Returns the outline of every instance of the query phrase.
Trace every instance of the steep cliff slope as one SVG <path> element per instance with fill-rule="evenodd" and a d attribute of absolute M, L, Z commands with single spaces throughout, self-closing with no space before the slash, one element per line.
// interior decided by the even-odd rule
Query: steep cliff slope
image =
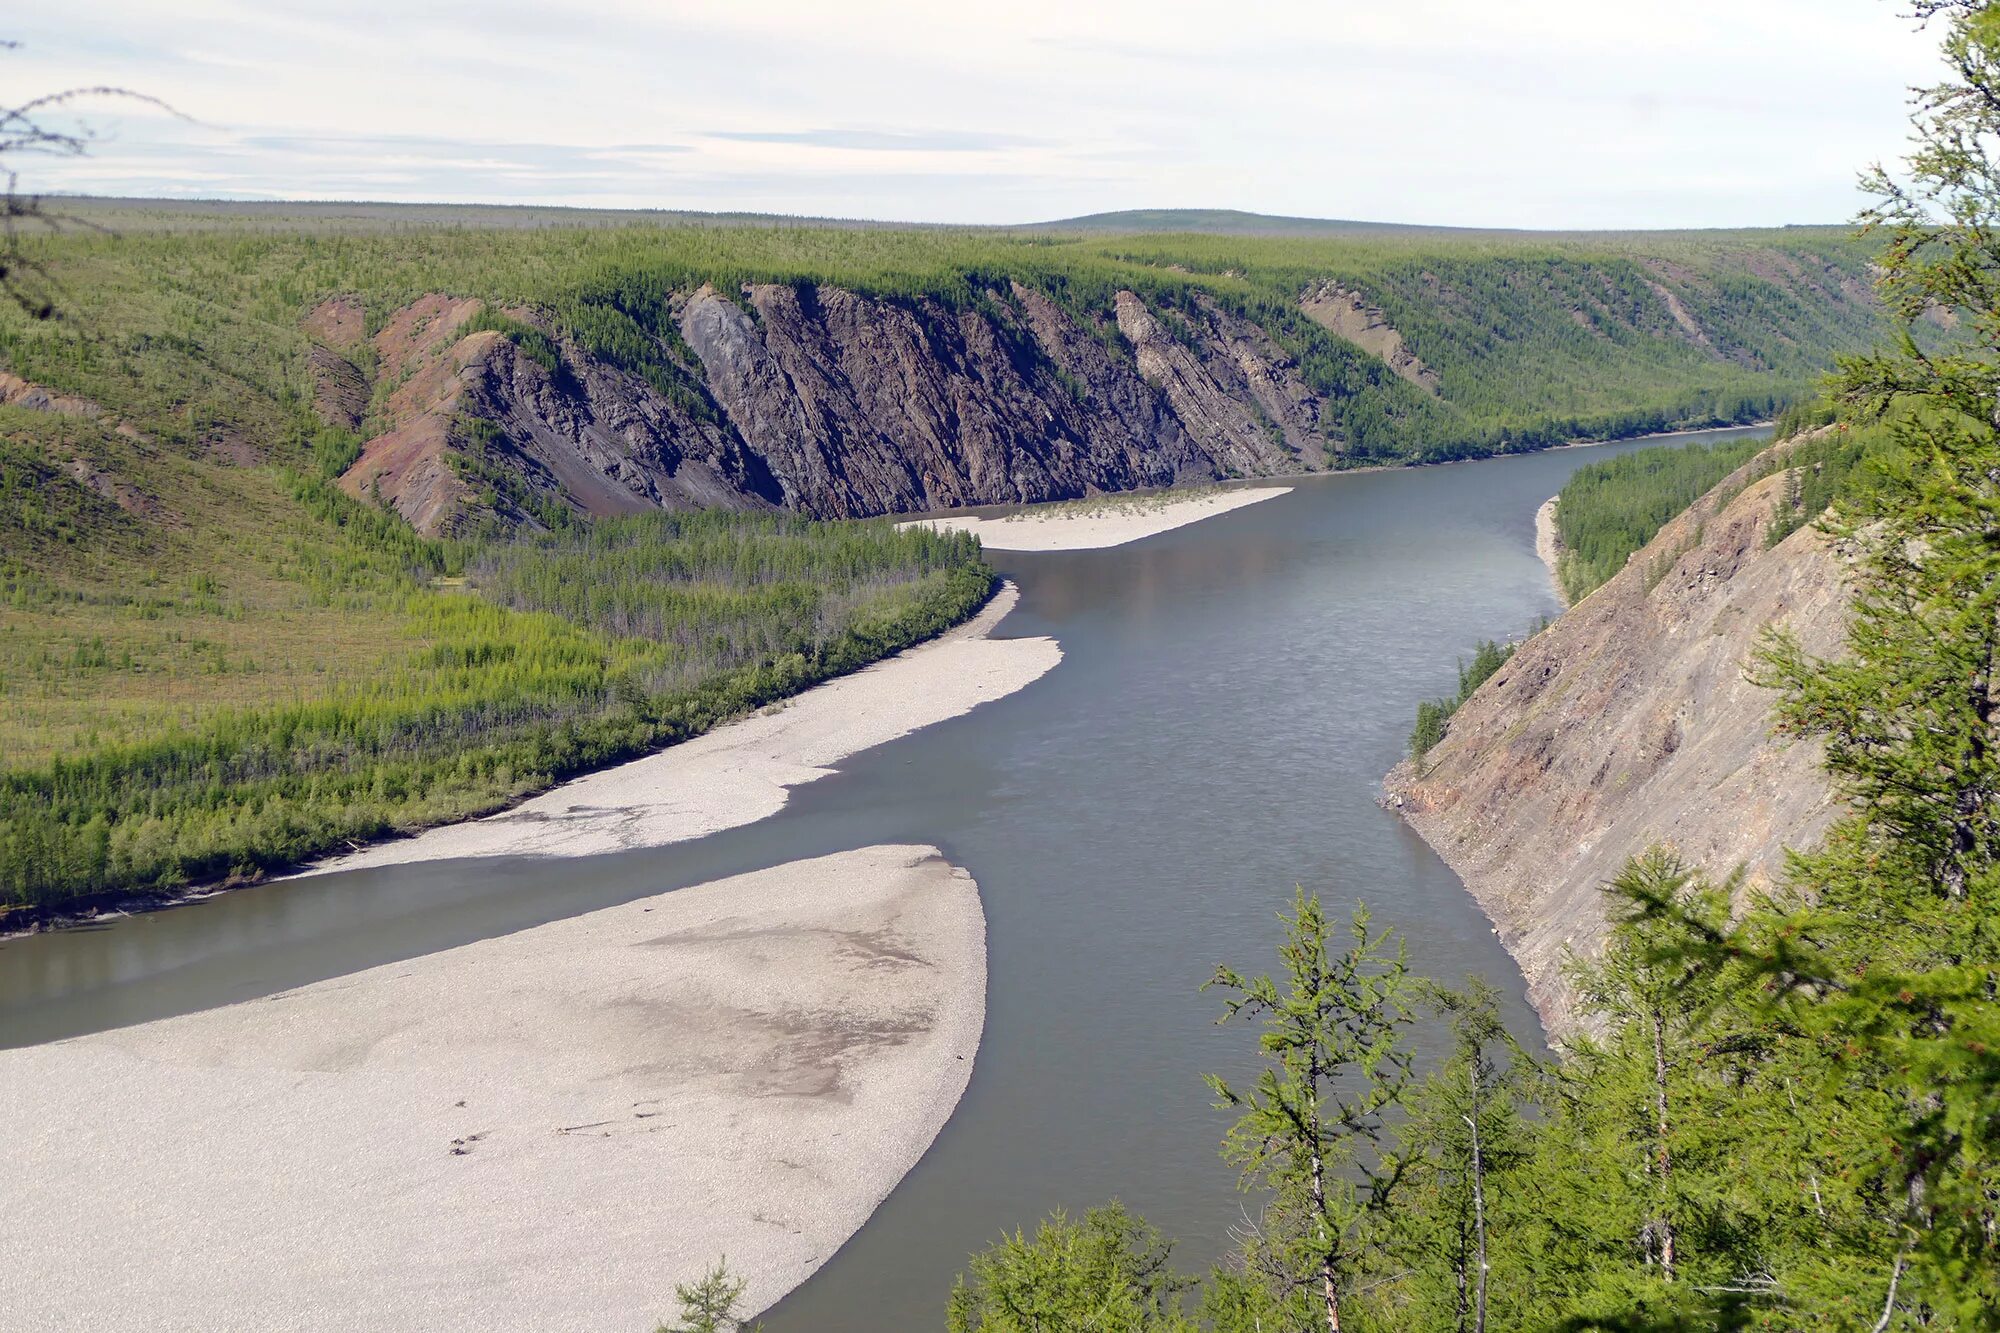
<path fill-rule="evenodd" d="M 659 393 L 643 379 L 585 354 L 530 310 L 490 311 L 485 302 L 430 294 L 393 312 L 371 342 L 376 404 L 372 413 L 356 414 L 347 405 L 370 390 L 355 361 L 317 338 L 312 349 L 315 408 L 328 426 L 375 428 L 340 484 L 354 496 L 380 498 L 427 535 L 446 531 L 468 516 L 490 515 L 511 523 L 532 522 L 560 508 L 596 517 L 659 508 L 768 507 L 778 496 L 770 475 L 725 428 Z M 329 309 L 354 302 L 345 296 L 317 305 L 305 322 L 315 334 L 333 321 Z M 466 327 L 491 312 L 503 328 Z M 517 338 L 526 335 L 546 360 L 524 350 Z"/>
<path fill-rule="evenodd" d="M 1839 556 L 1808 526 L 1767 548 L 1767 534 L 1789 482 L 1765 454 L 1740 469 L 1665 528 L 1614 577 L 1525 644 L 1452 718 L 1446 738 L 1427 754 L 1421 773 L 1406 762 L 1388 780 L 1389 799 L 1466 882 L 1521 965 L 1544 1023 L 1559 1034 L 1572 1020 L 1574 999 L 1561 974 L 1565 950 L 1592 954 L 1607 934 L 1601 887 L 1632 855 L 1663 842 L 1719 875 L 1741 865 L 1747 887 L 1767 883 L 1782 871 L 1784 847 L 1811 845 L 1838 811 L 1812 745 L 1781 743 L 1769 732 L 1770 693 L 1746 679 L 1745 668 L 1766 625 L 1787 623 L 1811 652 L 1830 653 L 1840 644 L 1848 605 Z"/>
<path fill-rule="evenodd" d="M 549 518 L 551 505 L 594 516 L 654 507 L 781 507 L 820 517 L 856 517 L 978 504 L 1042 501 L 1186 481 L 1323 470 L 1343 448 L 1324 396 L 1301 378 L 1295 361 L 1256 324 L 1205 302 L 1191 312 L 1156 311 L 1132 291 L 1115 294 L 1115 327 L 1090 329 L 1040 292 L 1013 282 L 978 308 L 872 298 L 839 288 L 752 283 L 733 300 L 707 285 L 670 301 L 685 359 L 675 366 L 700 396 L 676 400 L 562 334 L 546 313 L 431 293 L 390 313 L 362 356 L 331 340 L 352 328 L 340 313 L 354 298 L 331 298 L 307 314 L 315 408 L 323 422 L 369 436 L 341 484 L 356 497 L 377 497 L 430 535 L 485 515 L 515 524 Z M 375 365 L 373 411 L 362 410 L 371 388 L 360 364 Z"/>

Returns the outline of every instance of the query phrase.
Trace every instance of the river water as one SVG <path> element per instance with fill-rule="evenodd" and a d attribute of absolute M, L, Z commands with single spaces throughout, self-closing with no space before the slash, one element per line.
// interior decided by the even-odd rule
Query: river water
<path fill-rule="evenodd" d="M 931 842 L 978 879 L 989 924 L 988 1024 L 966 1096 L 928 1155 L 825 1268 L 766 1316 L 770 1333 L 874 1333 L 941 1328 L 944 1300 L 968 1252 L 1055 1209 L 1119 1198 L 1179 1239 L 1181 1261 L 1201 1266 L 1222 1252 L 1245 1203 L 1216 1149 L 1227 1118 L 1212 1108 L 1201 1074 L 1243 1075 L 1254 1066 L 1250 1031 L 1215 1027 L 1220 1001 L 1197 990 L 1219 962 L 1260 972 L 1274 965 L 1275 914 L 1302 883 L 1343 913 L 1358 899 L 1405 934 L 1416 970 L 1446 980 L 1477 972 L 1503 988 L 1517 1032 L 1533 1032 L 1518 973 L 1456 878 L 1400 820 L 1375 806 L 1381 777 L 1399 757 L 1417 701 L 1454 690 L 1456 663 L 1478 638 L 1513 636 L 1559 608 L 1533 549 L 1532 513 L 1580 465 L 1652 443 L 1641 441 L 1430 468 L 1304 478 L 1289 495 L 1109 552 L 991 555 L 1023 594 L 1002 635 L 1054 634 L 1066 652 L 1060 667 L 1019 694 L 855 757 L 765 822 L 676 847 L 551 864 L 520 860 L 406 866 L 262 886 L 172 910 L 0 944 L 0 1047 L 39 1042 L 248 998 L 766 865 L 882 842 Z"/>

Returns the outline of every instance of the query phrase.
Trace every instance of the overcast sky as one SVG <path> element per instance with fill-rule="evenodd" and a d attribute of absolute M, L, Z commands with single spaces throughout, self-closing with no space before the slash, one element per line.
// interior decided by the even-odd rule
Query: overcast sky
<path fill-rule="evenodd" d="M 22 159 L 22 188 L 161 196 L 462 201 L 757 211 L 953 222 L 1022 222 L 1129 207 L 1222 207 L 1317 217 L 1520 227 L 1679 227 L 1843 221 L 1857 209 L 1856 171 L 1904 151 L 1908 85 L 1934 79 L 1936 35 L 1915 31 L 1891 0 L 1205 0 L 1041 0 L 972 4 L 959 0 L 598 0 L 586 6 L 504 0 L 146 0 L 62 0 L 0 18 L 22 49 L 0 55 L 0 102 L 76 85 L 113 83 L 166 98 L 189 122 L 100 103 L 89 116 L 100 137 L 86 160 Z"/>

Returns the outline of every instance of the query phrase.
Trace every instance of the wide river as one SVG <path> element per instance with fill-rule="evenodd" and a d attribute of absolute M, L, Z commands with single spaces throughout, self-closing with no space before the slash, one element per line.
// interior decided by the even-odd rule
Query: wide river
<path fill-rule="evenodd" d="M 567 862 L 451 862 L 350 873 L 229 893 L 182 908 L 0 944 L 0 1047 L 34 1043 L 262 995 L 689 884 L 804 857 L 882 842 L 934 843 L 978 879 L 990 928 L 987 1026 L 968 1093 L 930 1152 L 848 1245 L 766 1319 L 771 1333 L 874 1333 L 939 1329 L 950 1284 L 970 1251 L 1055 1209 L 1119 1198 L 1181 1240 L 1180 1260 L 1199 1267 L 1222 1252 L 1247 1203 L 1217 1151 L 1225 1121 L 1200 1076 L 1253 1068 L 1253 1033 L 1214 1025 L 1221 1001 L 1196 989 L 1221 962 L 1260 972 L 1274 964 L 1275 915 L 1301 883 L 1344 911 L 1357 898 L 1404 932 L 1417 970 L 1444 980 L 1479 972 L 1503 987 L 1517 1032 L 1533 1032 L 1518 973 L 1455 876 L 1377 799 L 1381 777 L 1400 756 L 1416 702 L 1455 689 L 1455 664 L 1479 638 L 1512 636 L 1559 609 L 1533 547 L 1532 514 L 1577 467 L 1657 441 L 1641 441 L 1447 466 L 1302 479 L 1289 495 L 1109 552 L 992 555 L 1024 594 L 1002 635 L 1056 635 L 1065 660 L 1025 691 L 858 756 L 765 822 L 676 847 Z M 1681 437 L 1712 440 L 1758 433 L 1738 429 Z"/>

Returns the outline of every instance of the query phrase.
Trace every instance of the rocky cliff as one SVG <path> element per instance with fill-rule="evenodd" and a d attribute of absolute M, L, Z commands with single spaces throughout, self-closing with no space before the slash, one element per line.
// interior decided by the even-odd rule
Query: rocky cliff
<path fill-rule="evenodd" d="M 672 300 L 678 343 L 669 349 L 687 391 L 670 397 L 655 383 L 593 357 L 530 308 L 490 312 L 479 302 L 431 295 L 389 313 L 372 339 L 345 297 L 322 303 L 306 320 L 317 409 L 326 422 L 367 436 L 361 455 L 342 480 L 351 494 L 380 497 L 427 533 L 485 514 L 530 522 L 547 502 L 594 515 L 654 506 L 777 506 L 821 517 L 851 517 L 978 504 L 1041 501 L 1185 481 L 1314 471 L 1329 466 L 1344 445 L 1323 400 L 1267 331 L 1202 300 L 1184 309 L 1155 309 L 1132 291 L 1116 293 L 1113 318 L 1092 323 L 1017 281 L 973 304 L 872 297 L 828 286 L 752 284 L 731 295 L 706 286 Z M 538 337 L 539 356 L 525 351 L 516 327 Z"/>
<path fill-rule="evenodd" d="M 1823 536 L 1808 526 L 1767 547 L 1775 506 L 1785 498 L 1787 481 L 1768 452 L 1738 471 L 1665 528 L 1613 578 L 1528 642 L 1460 708 L 1419 772 L 1406 762 L 1389 776 L 1388 798 L 1465 881 L 1522 967 L 1535 1005 L 1553 1034 L 1572 1025 L 1574 1000 L 1561 974 L 1566 951 L 1588 955 L 1600 948 L 1609 927 L 1601 887 L 1637 852 L 1665 843 L 1718 876 L 1742 866 L 1747 890 L 1781 874 L 1785 848 L 1812 845 L 1838 812 L 1813 744 L 1779 742 L 1770 733 L 1771 694 L 1746 678 L 1745 669 L 1766 626 L 1787 623 L 1813 653 L 1832 653 L 1842 640 L 1848 603 L 1840 559 Z"/>

